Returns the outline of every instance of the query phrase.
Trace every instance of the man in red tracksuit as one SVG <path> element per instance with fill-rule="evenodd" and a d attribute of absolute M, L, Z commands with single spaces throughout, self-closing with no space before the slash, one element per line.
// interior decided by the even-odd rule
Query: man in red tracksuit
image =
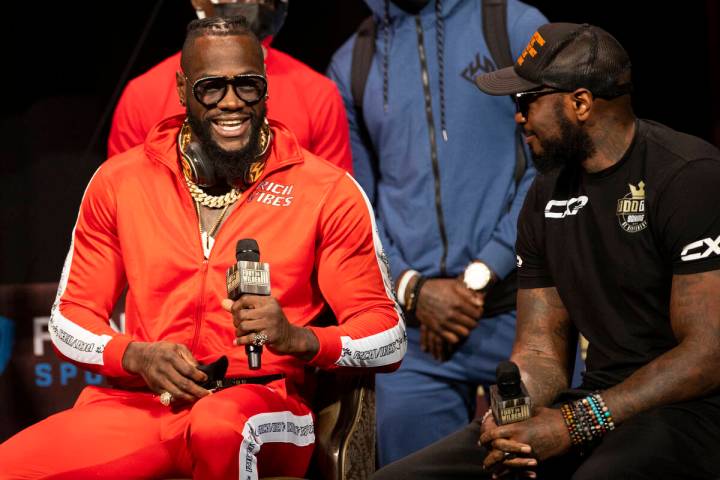
<path fill-rule="evenodd" d="M 404 323 L 392 295 L 384 256 L 366 196 L 348 173 L 301 148 L 292 132 L 278 122 L 265 122 L 266 82 L 260 43 L 242 18 L 214 18 L 191 22 L 177 79 L 178 94 L 188 113 L 159 122 L 142 144 L 105 162 L 93 176 L 83 199 L 49 326 L 55 348 L 63 358 L 107 377 L 113 388 L 88 386 L 73 407 L 26 429 L 0 445 L 0 479 L 144 478 L 189 475 L 198 478 L 257 478 L 261 476 L 304 475 L 314 445 L 313 418 L 308 401 L 305 367 L 393 370 L 398 367 L 407 346 Z M 225 271 L 234 261 L 236 241 L 243 238 L 256 238 L 264 262 L 271 264 L 271 296 L 243 295 L 235 302 L 226 298 Z M 224 355 L 230 359 L 226 383 L 212 393 L 199 386 L 208 376 L 196 367 Z M 114 303 L 127 286 L 125 333 L 114 332 L 108 322 Z M 189 160 L 208 164 L 218 177 L 211 186 L 199 186 Z M 249 370 L 244 344 L 265 345 L 261 370 Z M 338 320 L 335 326 L 317 327 L 316 322 L 328 306 Z"/>
<path fill-rule="evenodd" d="M 288 55 L 269 46 L 273 36 L 281 28 L 286 12 L 288 0 L 256 1 L 229 1 L 191 0 L 200 17 L 242 15 L 249 19 L 251 28 L 263 42 L 267 79 L 272 96 L 268 101 L 268 117 L 282 122 L 294 133 L 302 147 L 352 173 L 352 161 L 349 143 L 349 128 L 344 106 L 336 86 L 331 80 Z M 108 141 L 108 155 L 112 156 L 144 142 L 146 136 L 154 125 L 164 118 L 184 113 L 184 107 L 179 103 L 175 88 L 175 74 L 180 68 L 180 51 L 128 83 L 116 107 Z"/>

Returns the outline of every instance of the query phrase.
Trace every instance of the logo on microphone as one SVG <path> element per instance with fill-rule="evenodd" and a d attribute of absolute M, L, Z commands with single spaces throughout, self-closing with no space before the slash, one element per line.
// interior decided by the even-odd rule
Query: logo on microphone
<path fill-rule="evenodd" d="M 253 269 L 244 269 L 240 271 L 241 273 L 241 280 L 243 285 L 259 287 L 265 287 L 270 283 L 269 272 L 265 270 Z"/>

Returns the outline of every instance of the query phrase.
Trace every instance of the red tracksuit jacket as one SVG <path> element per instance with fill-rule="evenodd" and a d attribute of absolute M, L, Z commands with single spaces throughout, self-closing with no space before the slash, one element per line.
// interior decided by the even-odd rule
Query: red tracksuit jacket
<path fill-rule="evenodd" d="M 131 384 L 138 381 L 122 368 L 121 359 L 130 340 L 185 343 L 198 360 L 208 362 L 225 353 L 230 359 L 229 376 L 262 375 L 284 371 L 295 384 L 303 381 L 304 363 L 292 356 L 277 356 L 265 348 L 261 370 L 249 372 L 244 348 L 233 346 L 234 332 L 231 315 L 220 308 L 221 299 L 226 298 L 225 271 L 234 262 L 236 240 L 254 237 L 260 246 L 261 260 L 270 264 L 272 295 L 277 298 L 291 324 L 310 326 L 327 305 L 334 311 L 338 326 L 312 327 L 320 342 L 320 351 L 309 364 L 323 368 L 352 367 L 380 367 L 384 370 L 396 369 L 406 349 L 405 326 L 391 290 L 386 262 L 375 227 L 373 213 L 365 195 L 349 174 L 301 148 L 292 133 L 280 123 L 270 121 L 274 138 L 264 174 L 258 182 L 242 194 L 239 203 L 221 227 L 208 260 L 204 258 L 195 210 L 179 167 L 176 140 L 183 117 L 168 118 L 156 126 L 144 144 L 107 160 L 93 176 L 85 192 L 48 329 L 58 354 L 83 367 Z M 125 334 L 112 331 L 108 320 L 115 302 L 127 284 Z"/>

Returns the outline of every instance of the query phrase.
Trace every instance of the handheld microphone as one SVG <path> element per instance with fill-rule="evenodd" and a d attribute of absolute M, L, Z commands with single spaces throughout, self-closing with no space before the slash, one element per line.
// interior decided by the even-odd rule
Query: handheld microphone
<path fill-rule="evenodd" d="M 503 425 L 526 420 L 530 418 L 532 406 L 531 401 L 526 389 L 521 380 L 519 369 L 515 363 L 508 361 L 504 361 L 499 363 L 496 369 L 496 378 L 497 384 L 490 387 L 490 399 L 494 420 L 497 425 Z"/>
<path fill-rule="evenodd" d="M 244 294 L 265 295 L 271 295 L 269 264 L 260 262 L 259 246 L 255 239 L 242 239 L 237 242 L 236 249 L 236 257 L 237 263 L 232 265 L 227 271 L 226 278 L 228 297 L 234 301 Z M 246 344 L 245 349 L 248 359 L 248 367 L 253 371 L 261 368 L 262 345 Z"/>

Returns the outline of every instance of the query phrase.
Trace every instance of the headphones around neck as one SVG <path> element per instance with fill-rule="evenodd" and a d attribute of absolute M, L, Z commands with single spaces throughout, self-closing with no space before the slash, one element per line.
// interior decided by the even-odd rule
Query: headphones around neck
<path fill-rule="evenodd" d="M 206 188 L 216 186 L 218 182 L 213 164 L 207 157 L 207 155 L 199 142 L 193 139 L 187 119 L 183 124 L 178 135 L 178 148 L 180 152 L 181 165 L 184 175 L 194 183 L 202 188 Z M 262 150 L 255 158 L 261 159 L 266 154 L 272 141 L 272 133 L 266 118 L 261 128 L 261 140 L 264 144 Z M 254 182 L 262 171 L 262 169 L 252 168 L 259 162 L 255 162 L 249 166 L 242 180 L 249 184 Z"/>

